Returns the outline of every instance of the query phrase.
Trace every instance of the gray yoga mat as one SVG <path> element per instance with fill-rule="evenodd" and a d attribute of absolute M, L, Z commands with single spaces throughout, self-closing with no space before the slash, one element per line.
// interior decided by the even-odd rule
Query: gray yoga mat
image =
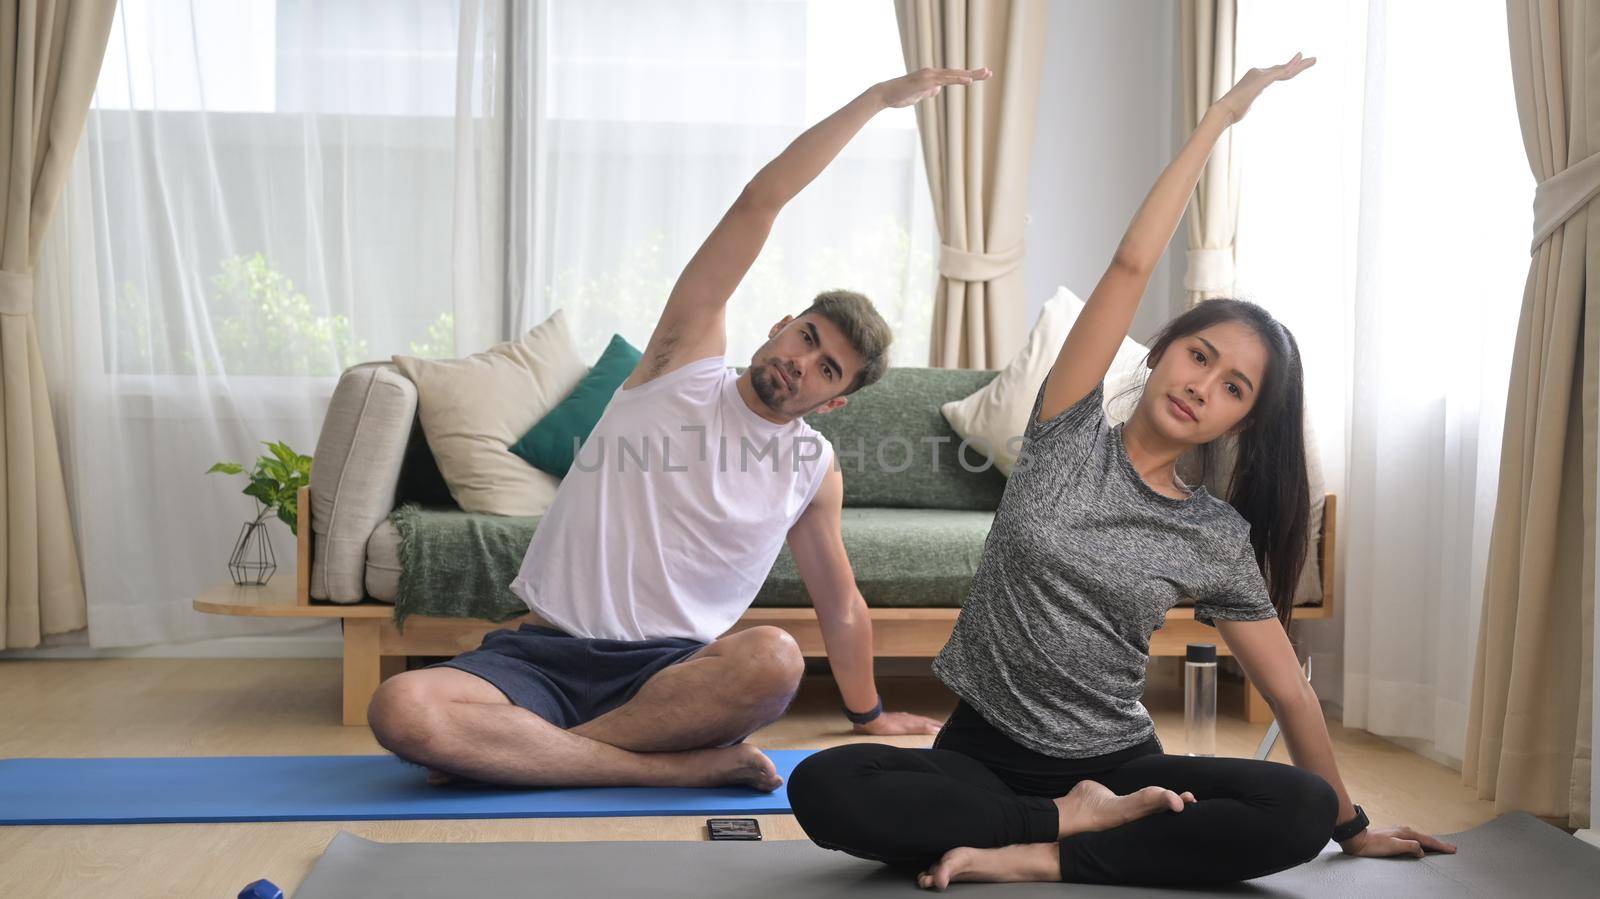
<path fill-rule="evenodd" d="M 729 896 L 791 899 L 844 895 L 878 897 L 926 895 L 906 875 L 805 842 L 376 843 L 341 832 L 333 839 L 293 899 L 531 896 L 536 897 L 688 897 Z M 1447 839 L 1459 845 L 1458 855 L 1431 855 L 1424 859 L 1357 859 L 1342 856 L 1332 844 L 1318 859 L 1288 871 L 1221 889 L 1169 889 L 1071 885 L 1071 895 L 1141 899 L 1148 897 L 1242 896 L 1593 897 L 1600 886 L 1600 850 L 1526 815 L 1514 813 Z M 960 884 L 951 886 L 963 899 L 1060 899 L 1062 884 L 998 885 Z"/>

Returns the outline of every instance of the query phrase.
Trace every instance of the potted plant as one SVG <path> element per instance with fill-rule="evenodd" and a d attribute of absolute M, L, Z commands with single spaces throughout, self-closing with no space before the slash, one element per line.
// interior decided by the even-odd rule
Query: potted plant
<path fill-rule="evenodd" d="M 297 453 L 284 443 L 264 442 L 270 454 L 260 456 L 247 475 L 249 482 L 242 492 L 255 501 L 257 510 L 255 519 L 244 523 L 227 565 L 234 582 L 239 585 L 264 585 L 276 570 L 275 556 L 266 527 L 268 518 L 274 515 L 287 524 L 292 533 L 297 533 L 298 489 L 309 484 L 311 457 Z M 246 471 L 242 464 L 233 462 L 217 462 L 206 473 L 242 474 Z"/>

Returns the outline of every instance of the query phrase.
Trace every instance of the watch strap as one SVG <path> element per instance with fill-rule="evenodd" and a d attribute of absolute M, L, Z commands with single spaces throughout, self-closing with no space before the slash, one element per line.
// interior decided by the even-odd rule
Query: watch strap
<path fill-rule="evenodd" d="M 880 696 L 875 706 L 867 712 L 859 713 L 851 711 L 847 705 L 841 707 L 845 716 L 855 725 L 865 725 L 876 719 L 882 714 L 883 708 L 882 700 Z"/>
<path fill-rule="evenodd" d="M 1356 813 L 1351 820 L 1334 825 L 1332 836 L 1333 841 L 1341 843 L 1357 835 L 1368 827 L 1370 822 L 1366 814 L 1360 805 L 1353 805 Z"/>

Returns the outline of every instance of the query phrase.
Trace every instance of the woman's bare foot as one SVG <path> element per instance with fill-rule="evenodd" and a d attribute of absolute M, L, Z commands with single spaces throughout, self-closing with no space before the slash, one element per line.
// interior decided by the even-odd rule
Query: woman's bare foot
<path fill-rule="evenodd" d="M 1015 845 L 989 849 L 957 848 L 945 853 L 937 863 L 919 875 L 917 880 L 920 887 L 942 891 L 952 882 L 1060 882 L 1061 876 L 1058 845 L 1053 843 Z"/>
<path fill-rule="evenodd" d="M 427 771 L 427 784 L 434 787 L 449 785 L 455 781 L 455 777 L 441 770 L 429 768 Z"/>
<path fill-rule="evenodd" d="M 1055 799 L 1059 818 L 1059 837 L 1064 838 L 1074 834 L 1107 830 L 1162 811 L 1180 812 L 1189 804 L 1196 801 L 1192 793 L 1186 791 L 1181 795 L 1171 790 L 1155 786 L 1147 787 L 1127 795 L 1117 795 L 1101 784 L 1086 780 L 1078 783 L 1066 796 Z"/>

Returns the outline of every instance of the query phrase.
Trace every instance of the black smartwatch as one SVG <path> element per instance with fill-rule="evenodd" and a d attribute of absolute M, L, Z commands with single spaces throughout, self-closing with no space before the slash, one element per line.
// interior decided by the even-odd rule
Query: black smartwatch
<path fill-rule="evenodd" d="M 881 696 L 875 706 L 869 711 L 862 713 L 852 712 L 847 705 L 843 705 L 842 709 L 846 717 L 855 725 L 865 725 L 878 718 L 882 714 L 883 708 Z"/>
<path fill-rule="evenodd" d="M 1363 809 L 1358 805 L 1354 805 L 1355 816 L 1348 821 L 1338 824 L 1333 828 L 1332 840 L 1339 843 L 1343 843 L 1357 835 L 1368 827 L 1370 822 Z"/>

